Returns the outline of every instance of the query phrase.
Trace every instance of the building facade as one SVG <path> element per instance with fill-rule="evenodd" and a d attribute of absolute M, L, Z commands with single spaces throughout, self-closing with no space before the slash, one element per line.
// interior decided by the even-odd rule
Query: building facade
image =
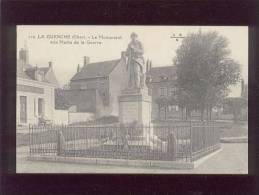
<path fill-rule="evenodd" d="M 96 118 L 109 115 L 118 116 L 118 97 L 124 85 L 123 83 L 125 79 L 123 78 L 124 72 L 123 72 L 126 62 L 123 52 L 120 59 L 91 63 L 88 57 L 84 57 L 84 63 L 82 69 L 78 64 L 77 73 L 70 79 L 70 89 L 64 91 L 65 96 L 67 100 L 71 106 L 75 106 L 77 112 L 89 112 L 94 113 Z"/>
<path fill-rule="evenodd" d="M 182 112 L 177 104 L 174 103 L 174 99 L 176 98 L 177 90 L 178 90 L 177 85 L 176 79 L 177 79 L 176 71 L 176 67 L 174 66 L 170 66 L 154 67 L 148 66 L 150 67 L 147 73 L 147 77 L 149 77 L 150 78 L 148 84 L 147 83 L 150 93 L 152 97 L 152 119 L 168 119 L 172 118 L 177 119 L 182 117 Z"/>
<path fill-rule="evenodd" d="M 18 126 L 26 125 L 31 124 L 37 124 L 40 118 L 49 119 L 53 119 L 54 112 L 55 108 L 55 98 L 54 89 L 58 86 L 58 82 L 55 75 L 53 69 L 52 64 L 53 63 L 49 62 L 49 66 L 45 67 L 41 67 L 33 66 L 29 64 L 29 53 L 27 49 L 21 49 L 19 52 L 19 57 L 17 61 L 17 70 L 16 109 L 16 122 Z"/>
<path fill-rule="evenodd" d="M 63 90 L 64 95 L 71 106 L 76 106 L 76 112 L 90 112 L 95 114 L 96 118 L 109 115 L 118 116 L 118 97 L 126 84 L 125 73 L 126 60 L 124 52 L 121 55 L 121 59 L 94 63 L 89 63 L 89 58 L 84 56 L 84 64 L 82 68 L 78 65 L 77 72 L 72 78 L 70 82 L 70 89 Z M 151 62 L 148 60 L 146 64 L 146 78 L 150 80 L 146 82 L 149 89 L 149 93 L 152 97 L 152 119 L 178 118 L 182 118 L 182 112 L 177 105 L 162 104 L 158 101 L 165 99 L 169 100 L 170 99 L 175 98 L 177 92 L 176 75 L 176 66 L 151 67 Z"/>

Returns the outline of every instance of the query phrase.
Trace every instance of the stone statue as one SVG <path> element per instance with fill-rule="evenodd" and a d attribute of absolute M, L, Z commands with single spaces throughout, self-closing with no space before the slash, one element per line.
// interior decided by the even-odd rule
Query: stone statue
<path fill-rule="evenodd" d="M 137 34 L 133 32 L 131 35 L 131 41 L 128 45 L 128 47 L 126 51 L 126 55 L 128 58 L 126 67 L 126 71 L 128 76 L 128 80 L 127 87 L 128 89 L 132 89 L 143 88 L 144 86 L 144 75 L 143 71 L 144 63 L 143 53 L 144 53 L 143 49 L 142 44 L 141 42 L 137 40 Z"/>

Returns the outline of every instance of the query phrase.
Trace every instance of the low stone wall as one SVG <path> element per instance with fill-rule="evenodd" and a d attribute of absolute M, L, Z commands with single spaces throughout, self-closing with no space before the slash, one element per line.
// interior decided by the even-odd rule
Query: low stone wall
<path fill-rule="evenodd" d="M 96 165 L 101 165 L 122 166 L 143 167 L 149 168 L 148 167 L 166 168 L 171 169 L 192 169 L 196 166 L 194 162 L 188 162 L 178 161 L 180 162 L 172 161 L 168 161 L 148 160 L 138 160 L 118 159 L 97 158 L 85 158 L 75 157 L 77 158 L 72 157 L 52 156 L 30 156 L 26 159 L 33 161 L 46 161 L 51 162 L 66 163 L 70 163 Z"/>
<path fill-rule="evenodd" d="M 62 124 L 67 125 L 69 120 L 68 121 L 69 117 L 69 113 L 68 110 L 54 110 L 54 116 L 53 120 L 54 124 L 58 124 L 58 125 Z"/>
<path fill-rule="evenodd" d="M 84 112 L 70 112 L 67 110 L 54 110 L 54 114 L 53 121 L 54 124 L 59 125 L 63 124 L 64 125 L 70 124 L 78 122 L 83 122 L 91 120 L 95 117 L 94 116 L 92 113 Z"/>
<path fill-rule="evenodd" d="M 150 167 L 156 168 L 175 169 L 183 170 L 192 169 L 196 168 L 208 159 L 220 152 L 223 150 L 219 149 L 198 160 L 190 162 L 180 161 L 172 161 L 150 160 L 139 160 L 119 159 L 97 158 L 74 157 L 54 156 L 44 156 L 36 155 L 28 156 L 27 160 L 36 161 L 45 161 L 49 162 L 66 163 L 79 164 L 100 165 L 122 166 L 141 167 L 149 168 Z"/>
<path fill-rule="evenodd" d="M 93 113 L 83 112 L 69 112 L 68 119 L 68 123 L 70 124 L 78 122 L 82 122 L 92 120 L 94 118 L 94 114 Z"/>

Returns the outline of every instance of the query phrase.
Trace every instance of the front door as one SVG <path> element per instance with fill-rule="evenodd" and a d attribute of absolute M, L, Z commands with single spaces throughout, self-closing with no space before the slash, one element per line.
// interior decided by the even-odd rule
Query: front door
<path fill-rule="evenodd" d="M 38 100 L 38 115 L 40 116 L 44 116 L 44 99 L 40 98 Z"/>
<path fill-rule="evenodd" d="M 27 101 L 26 96 L 20 96 L 20 122 L 23 123 L 27 123 Z"/>
<path fill-rule="evenodd" d="M 159 116 L 160 116 L 160 120 L 161 118 L 162 120 L 166 118 L 166 111 L 164 106 L 161 106 Z"/>

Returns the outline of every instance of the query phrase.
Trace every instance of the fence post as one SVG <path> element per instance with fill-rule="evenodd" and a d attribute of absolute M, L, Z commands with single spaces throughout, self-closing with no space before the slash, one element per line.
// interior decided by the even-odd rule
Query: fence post
<path fill-rule="evenodd" d="M 29 124 L 29 156 L 31 156 L 31 124 Z"/>
<path fill-rule="evenodd" d="M 34 125 L 32 125 L 31 132 L 31 153 L 35 152 L 33 150 L 33 129 Z"/>
<path fill-rule="evenodd" d="M 213 149 L 214 151 L 217 147 L 217 146 L 219 143 L 220 138 L 219 137 L 219 133 L 218 128 L 216 131 L 214 127 L 215 125 L 214 120 L 212 126 L 213 131 L 212 135 L 213 133 Z"/>
<path fill-rule="evenodd" d="M 177 149 L 178 145 L 178 135 L 176 135 L 176 137 L 174 132 L 171 132 L 168 134 L 167 141 L 168 144 L 167 149 L 170 160 L 175 160 L 178 156 L 178 151 L 177 153 L 178 147 Z M 176 129 L 176 132 L 178 132 L 177 130 L 179 129 Z"/>
<path fill-rule="evenodd" d="M 193 142 L 192 131 L 192 120 L 190 120 L 190 161 L 192 162 L 193 161 L 192 158 L 192 146 Z"/>
<path fill-rule="evenodd" d="M 62 130 L 59 130 L 58 135 L 57 150 L 57 156 L 64 155 L 65 153 L 64 149 L 65 141 L 65 140 Z"/>

